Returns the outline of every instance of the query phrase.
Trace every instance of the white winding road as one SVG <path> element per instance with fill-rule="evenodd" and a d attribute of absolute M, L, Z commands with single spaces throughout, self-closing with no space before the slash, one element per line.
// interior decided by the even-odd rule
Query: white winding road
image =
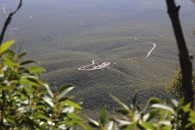
<path fill-rule="evenodd" d="M 151 48 L 147 53 L 146 58 L 145 56 L 146 60 L 151 54 L 156 47 L 157 46 L 156 43 L 147 41 L 145 41 L 136 37 L 134 37 L 134 41 L 135 40 L 148 43 L 153 44 L 152 50 Z M 163 35 L 162 34 L 162 36 L 163 36 Z"/>
<path fill-rule="evenodd" d="M 145 58 L 148 58 L 156 47 L 156 43 L 150 42 L 146 42 L 149 43 L 153 44 L 153 46 L 151 50 L 149 51 L 148 52 Z"/>

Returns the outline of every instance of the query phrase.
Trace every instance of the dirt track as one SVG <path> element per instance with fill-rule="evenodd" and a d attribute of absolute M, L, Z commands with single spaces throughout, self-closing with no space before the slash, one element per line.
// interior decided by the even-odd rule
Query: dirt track
<path fill-rule="evenodd" d="M 156 47 L 157 46 L 156 43 L 147 41 L 145 41 L 136 37 L 134 37 L 134 40 L 148 43 L 153 44 L 153 46 L 151 50 L 149 50 L 145 58 L 148 58 Z M 163 35 L 162 34 L 162 36 L 163 36 Z"/>

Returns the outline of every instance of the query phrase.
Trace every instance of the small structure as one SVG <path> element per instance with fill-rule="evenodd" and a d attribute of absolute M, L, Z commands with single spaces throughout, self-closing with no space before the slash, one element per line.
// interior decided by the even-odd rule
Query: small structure
<path fill-rule="evenodd" d="M 99 70 L 103 69 L 107 67 L 112 63 L 110 62 L 104 62 L 100 64 L 95 65 L 95 60 L 92 60 L 92 64 L 91 64 L 78 68 L 78 70 L 87 71 Z"/>

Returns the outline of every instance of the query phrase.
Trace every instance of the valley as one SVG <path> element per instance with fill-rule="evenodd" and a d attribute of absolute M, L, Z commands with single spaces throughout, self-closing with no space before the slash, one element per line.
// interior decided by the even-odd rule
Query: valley
<path fill-rule="evenodd" d="M 40 2 L 39 0 L 26 0 L 22 9 L 14 18 L 5 38 L 8 39 L 16 39 L 17 42 L 14 47 L 16 51 L 22 44 L 22 50 L 29 52 L 28 58 L 38 61 L 38 64 L 45 68 L 47 72 L 43 74 L 43 80 L 53 85 L 55 91 L 61 84 L 68 83 L 77 86 L 70 94 L 78 98 L 84 99 L 84 107 L 92 111 L 101 109 L 105 105 L 110 111 L 117 106 L 108 94 L 111 93 L 129 105 L 132 100 L 132 97 L 137 93 L 139 103 L 144 104 L 149 97 L 154 96 L 158 97 L 164 100 L 170 100 L 171 95 L 167 94 L 165 87 L 172 76 L 173 71 L 178 65 L 178 59 L 177 48 L 171 25 L 167 15 L 164 1 L 158 0 L 153 0 L 147 1 L 143 0 L 139 1 L 134 0 L 130 1 L 126 0 L 117 1 L 117 0 L 100 1 L 82 0 L 69 0 L 65 1 L 61 0 L 44 0 Z M 184 32 L 191 52 L 195 56 L 194 36 L 193 32 L 194 24 L 194 17 L 192 13 L 194 9 L 190 2 L 185 5 L 180 1 L 184 5 L 181 17 L 183 22 Z M 0 23 L 4 22 L 6 14 L 14 7 L 14 3 L 18 0 L 13 0 L 13 3 L 6 0 L 0 0 L 1 4 L 0 18 Z M 130 3 L 135 1 L 134 6 Z M 151 7 L 145 6 L 149 4 Z"/>

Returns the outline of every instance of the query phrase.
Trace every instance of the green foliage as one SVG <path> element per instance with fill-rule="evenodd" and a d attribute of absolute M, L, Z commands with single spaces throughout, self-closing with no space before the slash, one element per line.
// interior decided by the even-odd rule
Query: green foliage
<path fill-rule="evenodd" d="M 177 67 L 174 72 L 172 78 L 169 83 L 166 87 L 168 91 L 178 99 L 182 98 L 183 96 L 182 80 L 182 77 L 180 68 Z M 192 80 L 193 86 L 195 86 L 195 79 L 194 75 Z"/>
<path fill-rule="evenodd" d="M 97 128 L 103 130 L 174 130 L 172 129 L 179 130 L 184 130 L 190 127 L 191 127 L 195 128 L 195 111 L 190 109 L 190 104 L 186 105 L 183 105 L 183 99 L 179 102 L 175 101 L 177 100 L 172 100 L 172 104 L 170 105 L 163 103 L 158 99 L 157 98 L 153 98 L 149 99 L 145 107 L 143 108 L 139 107 L 135 102 L 129 107 L 123 103 L 117 98 L 113 96 L 112 96 L 114 100 L 120 104 L 122 108 L 116 111 L 119 114 L 114 114 L 110 119 L 105 122 L 102 123 L 101 119 L 101 115 L 99 122 L 89 118 L 89 125 L 93 127 L 93 128 Z M 186 120 L 185 116 L 189 116 L 190 117 Z M 104 110 L 101 112 L 105 114 Z M 106 117 L 106 115 L 103 116 Z"/>
<path fill-rule="evenodd" d="M 78 114 L 82 109 L 80 105 L 76 103 L 70 98 L 67 95 L 74 87 L 70 85 L 62 86 L 59 91 L 55 93 L 51 90 L 49 85 L 41 81 L 39 76 L 41 72 L 45 71 L 42 67 L 34 66 L 26 67 L 22 65 L 31 63 L 33 61 L 23 61 L 21 62 L 20 58 L 26 53 L 16 54 L 11 50 L 9 50 L 10 46 L 15 42 L 13 41 L 8 41 L 0 47 L 1 52 L 0 55 L 0 130 L 15 129 L 13 130 L 22 129 L 31 129 L 42 130 L 46 129 L 50 130 L 59 129 L 70 129 L 74 127 L 74 125 L 78 125 L 86 129 L 88 128 L 81 122 L 82 118 Z"/>
<path fill-rule="evenodd" d="M 2 44 L 0 48 L 0 54 L 2 54 L 12 46 L 12 43 L 13 45 L 15 41 L 13 40 L 9 40 L 11 41 L 7 41 L 6 44 Z"/>
<path fill-rule="evenodd" d="M 182 81 L 181 70 L 178 68 L 177 67 L 173 74 L 172 78 L 168 85 L 166 86 L 169 92 L 170 91 L 174 96 L 175 94 L 176 98 L 181 98 L 183 96 L 182 89 Z"/>

